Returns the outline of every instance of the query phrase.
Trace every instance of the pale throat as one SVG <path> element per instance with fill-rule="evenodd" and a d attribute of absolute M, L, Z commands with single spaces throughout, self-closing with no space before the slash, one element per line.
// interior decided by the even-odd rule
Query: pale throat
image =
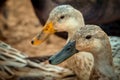
<path fill-rule="evenodd" d="M 84 27 L 85 26 L 84 22 L 80 23 L 82 22 L 75 22 L 72 24 L 70 24 L 68 31 L 67 29 L 68 35 L 68 37 L 67 42 L 69 40 L 75 35 L 76 31 L 79 31 L 81 27 Z"/>

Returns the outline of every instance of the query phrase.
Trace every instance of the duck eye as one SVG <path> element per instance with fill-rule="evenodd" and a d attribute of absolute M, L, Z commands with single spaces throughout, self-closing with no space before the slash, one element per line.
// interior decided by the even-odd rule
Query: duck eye
<path fill-rule="evenodd" d="M 92 36 L 90 35 L 88 35 L 84 38 L 89 39 L 91 39 Z"/>
<path fill-rule="evenodd" d="M 63 16 L 60 16 L 60 19 L 64 19 L 65 16 L 61 15 Z"/>

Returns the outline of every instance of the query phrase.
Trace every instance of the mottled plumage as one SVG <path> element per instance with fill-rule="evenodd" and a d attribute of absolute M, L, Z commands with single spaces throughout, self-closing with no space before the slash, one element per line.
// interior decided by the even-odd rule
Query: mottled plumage
<path fill-rule="evenodd" d="M 76 42 L 77 44 L 77 49 L 81 50 L 79 51 L 84 51 L 89 52 L 93 55 L 95 63 L 94 61 L 93 73 L 92 71 L 91 75 L 91 80 L 99 80 L 99 78 L 103 80 L 117 80 L 116 76 L 115 78 L 116 75 L 112 69 L 114 69 L 114 63 L 112 57 L 111 47 L 110 45 L 108 36 L 97 26 L 93 25 L 89 25 L 89 27 L 85 26 L 87 27 L 83 27 L 74 34 L 76 35 L 72 38 L 78 42 Z M 87 36 L 91 36 L 88 40 Z M 89 60 L 88 61 L 89 63 Z"/>

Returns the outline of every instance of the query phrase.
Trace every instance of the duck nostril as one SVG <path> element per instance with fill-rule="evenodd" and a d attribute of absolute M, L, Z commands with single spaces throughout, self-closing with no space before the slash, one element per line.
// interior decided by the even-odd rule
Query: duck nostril
<path fill-rule="evenodd" d="M 68 48 L 65 50 L 70 50 L 72 48 Z"/>
<path fill-rule="evenodd" d="M 34 44 L 34 41 L 32 39 L 31 44 Z"/>

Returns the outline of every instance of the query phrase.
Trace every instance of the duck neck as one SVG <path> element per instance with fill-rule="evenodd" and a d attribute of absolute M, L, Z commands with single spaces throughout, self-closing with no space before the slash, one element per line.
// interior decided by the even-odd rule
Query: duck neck
<path fill-rule="evenodd" d="M 68 43 L 71 38 L 73 37 L 77 30 L 78 29 L 71 31 L 68 32 L 68 36 L 66 44 L 67 43 Z"/>
<path fill-rule="evenodd" d="M 81 27 L 85 27 L 84 21 L 82 24 L 77 24 L 79 25 L 74 26 L 74 28 L 66 32 L 68 32 L 68 37 L 67 42 L 74 36 L 76 32 L 80 30 Z"/>
<path fill-rule="evenodd" d="M 82 15 L 79 11 L 75 10 L 77 11 L 75 12 L 79 14 L 76 14 L 74 18 L 71 19 L 73 20 L 70 20 L 68 28 L 70 29 L 67 29 L 68 34 L 68 38 L 67 43 L 69 39 L 71 39 L 76 32 L 77 31 L 82 27 L 85 27 L 85 24 L 84 19 Z M 71 23 L 71 21 L 72 21 L 72 22 Z"/>
<path fill-rule="evenodd" d="M 102 77 L 107 78 L 110 80 L 117 80 L 117 78 L 114 71 L 113 63 L 112 56 L 111 47 L 108 47 L 105 51 L 105 48 L 101 50 L 104 50 L 99 52 L 99 53 L 100 54 L 94 57 L 95 59 L 95 63 L 94 67 L 93 72 L 92 74 L 95 74 L 101 78 L 104 78 Z M 90 76 L 92 77 L 94 76 Z"/>

